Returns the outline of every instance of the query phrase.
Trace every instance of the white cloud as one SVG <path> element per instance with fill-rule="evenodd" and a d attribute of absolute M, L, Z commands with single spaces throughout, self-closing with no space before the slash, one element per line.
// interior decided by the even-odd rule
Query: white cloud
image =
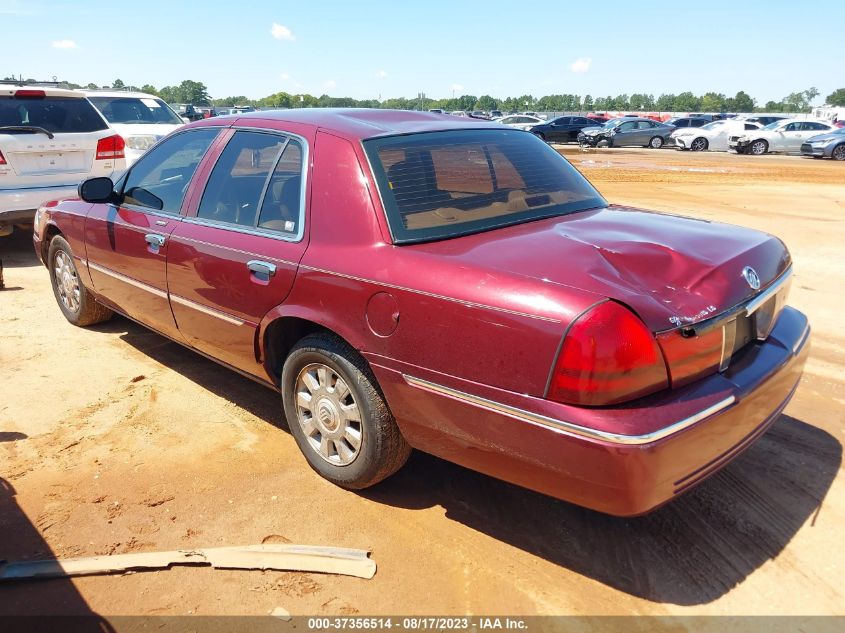
<path fill-rule="evenodd" d="M 591 58 L 585 57 L 580 57 L 573 62 L 570 66 L 571 71 L 574 73 L 585 73 L 589 71 L 591 64 Z"/>
<path fill-rule="evenodd" d="M 289 28 L 283 25 L 273 22 L 270 32 L 273 38 L 278 40 L 291 41 L 295 41 L 296 37 Z"/>
<path fill-rule="evenodd" d="M 282 81 L 287 81 L 291 78 L 289 74 L 287 73 L 281 73 L 280 76 L 279 76 Z"/>
<path fill-rule="evenodd" d="M 58 49 L 74 49 L 78 48 L 78 47 L 75 41 L 67 39 L 62 40 L 52 41 L 52 47 Z"/>
<path fill-rule="evenodd" d="M 388 74 L 385 70 L 379 70 L 376 74 L 375 76 L 378 78 L 385 78 L 389 75 Z"/>
<path fill-rule="evenodd" d="M 463 86 L 462 85 L 457 83 L 453 83 L 451 86 L 451 90 L 456 91 L 461 91 L 463 90 Z"/>
<path fill-rule="evenodd" d="M 328 80 L 324 82 L 323 86 L 327 89 L 331 89 L 335 88 L 337 84 L 334 80 Z"/>

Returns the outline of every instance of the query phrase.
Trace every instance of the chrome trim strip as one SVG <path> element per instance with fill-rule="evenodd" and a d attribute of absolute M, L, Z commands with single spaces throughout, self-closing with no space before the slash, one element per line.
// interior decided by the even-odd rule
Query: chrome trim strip
<path fill-rule="evenodd" d="M 792 273 L 791 265 L 782 275 L 763 292 L 758 295 L 745 306 L 745 312 L 746 316 L 750 316 L 771 298 L 778 293 L 789 280 Z"/>
<path fill-rule="evenodd" d="M 385 282 L 350 275 L 303 264 L 299 264 L 301 269 L 327 274 L 365 283 L 368 283 L 397 290 L 401 290 L 433 298 L 440 299 L 461 304 L 470 307 L 475 307 L 540 320 L 547 321 L 553 323 L 560 323 L 559 319 L 497 307 L 424 291 L 396 285 Z"/>
<path fill-rule="evenodd" d="M 89 269 L 93 269 L 99 272 L 140 289 L 144 290 L 161 298 L 167 299 L 168 297 L 167 293 L 149 285 L 89 261 L 88 264 Z"/>
<path fill-rule="evenodd" d="M 246 251 L 217 243 L 208 242 L 175 234 L 171 234 L 170 239 L 173 241 L 189 242 L 205 246 L 217 248 L 237 253 L 251 257 L 259 257 L 263 259 L 295 267 L 299 264 L 296 262 L 277 258 L 257 253 Z M 275 237 L 266 235 L 262 233 L 257 234 L 266 237 Z M 200 222 L 191 222 L 195 224 L 204 224 Z M 186 223 L 189 220 L 185 219 Z"/>
<path fill-rule="evenodd" d="M 800 337 L 793 347 L 792 350 L 793 355 L 796 355 L 804 345 L 808 339 L 810 332 L 810 325 L 808 321 Z"/>
<path fill-rule="evenodd" d="M 693 415 L 650 433 L 639 435 L 618 434 L 589 428 L 520 409 L 404 374 L 403 379 L 411 386 L 461 401 L 532 424 L 544 427 L 565 434 L 622 445 L 641 445 L 654 442 L 679 432 L 719 412 L 733 404 L 737 400 L 733 395 Z"/>
<path fill-rule="evenodd" d="M 178 295 L 170 294 L 171 301 L 186 307 L 190 308 L 221 320 L 236 326 L 244 325 L 245 321 L 236 317 L 201 304 L 192 301 Z"/>

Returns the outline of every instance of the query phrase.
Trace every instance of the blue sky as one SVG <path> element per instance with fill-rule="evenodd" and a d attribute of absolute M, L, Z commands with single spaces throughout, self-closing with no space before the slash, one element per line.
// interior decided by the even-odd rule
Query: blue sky
<path fill-rule="evenodd" d="M 109 84 L 119 76 L 126 84 L 164 86 L 191 79 L 204 82 L 214 98 L 241 94 L 253 99 L 281 91 L 364 98 L 413 97 L 420 91 L 433 98 L 464 94 L 500 97 L 560 93 L 600 96 L 636 93 L 722 92 L 730 96 L 743 89 L 761 103 L 816 85 L 823 97 L 845 84 L 838 26 L 841 22 L 842 1 L 805 3 L 771 0 L 765 2 L 614 2 L 533 2 L 461 0 L 325 1 L 238 0 L 218 3 L 210 0 L 76 1 L 0 0 L 0 39 L 4 48 L 0 72 L 47 80 L 53 76 L 81 83 Z"/>

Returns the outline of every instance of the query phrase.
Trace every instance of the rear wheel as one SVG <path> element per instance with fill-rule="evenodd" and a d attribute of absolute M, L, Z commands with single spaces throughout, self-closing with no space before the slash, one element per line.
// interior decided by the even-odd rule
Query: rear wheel
<path fill-rule="evenodd" d="M 762 155 L 767 153 L 769 147 L 767 141 L 760 139 L 750 143 L 749 150 L 752 155 Z"/>
<path fill-rule="evenodd" d="M 411 450 L 401 433 L 378 387 L 374 376 L 363 358 L 343 340 L 331 334 L 321 333 L 307 336 L 295 345 L 285 362 L 282 374 L 282 390 L 285 413 L 293 436 L 310 466 L 323 477 L 339 486 L 350 489 L 362 489 L 373 485 L 395 473 L 407 460 Z"/>
<path fill-rule="evenodd" d="M 702 137 L 697 137 L 699 138 L 694 139 L 690 145 L 690 151 L 704 151 L 708 149 L 708 140 Z"/>
<path fill-rule="evenodd" d="M 664 144 L 664 140 L 661 136 L 656 136 L 651 138 L 647 146 L 654 149 L 660 149 Z"/>
<path fill-rule="evenodd" d="M 845 144 L 840 144 L 832 150 L 831 156 L 835 160 L 841 161 L 845 161 Z"/>
<path fill-rule="evenodd" d="M 78 326 L 86 326 L 109 320 L 114 315 L 111 310 L 96 302 L 92 295 L 81 282 L 73 257 L 71 247 L 63 237 L 56 235 L 50 243 L 47 262 L 54 294 L 61 311 L 69 322 Z"/>

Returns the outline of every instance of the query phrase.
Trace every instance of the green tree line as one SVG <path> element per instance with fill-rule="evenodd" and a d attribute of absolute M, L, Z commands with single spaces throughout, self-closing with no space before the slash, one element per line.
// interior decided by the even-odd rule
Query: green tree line
<path fill-rule="evenodd" d="M 158 88 L 152 85 L 132 86 L 126 84 L 119 78 L 110 85 L 102 88 L 129 89 L 157 95 L 169 103 L 190 103 L 201 106 L 223 106 L 246 105 L 264 108 L 331 107 L 359 107 L 422 110 L 438 108 L 448 111 L 460 110 L 547 111 L 628 111 L 701 112 L 810 112 L 812 101 L 821 93 L 814 87 L 788 94 L 779 101 L 769 101 L 762 105 L 742 90 L 731 96 L 710 91 L 700 96 L 690 92 L 654 95 L 641 93 L 601 96 L 565 94 L 553 94 L 536 98 L 529 94 L 501 99 L 486 95 L 479 96 L 467 95 L 443 99 L 433 99 L 420 95 L 415 98 L 398 97 L 382 100 L 358 100 L 348 97 L 334 97 L 324 94 L 318 97 L 307 93 L 294 94 L 286 92 L 278 92 L 259 99 L 249 99 L 242 94 L 212 99 L 204 83 L 187 79 L 177 85 Z M 826 104 L 834 106 L 845 106 L 845 88 L 839 88 L 826 97 Z M 80 85 L 69 82 L 60 82 L 69 87 L 94 89 L 101 88 L 95 84 Z"/>

